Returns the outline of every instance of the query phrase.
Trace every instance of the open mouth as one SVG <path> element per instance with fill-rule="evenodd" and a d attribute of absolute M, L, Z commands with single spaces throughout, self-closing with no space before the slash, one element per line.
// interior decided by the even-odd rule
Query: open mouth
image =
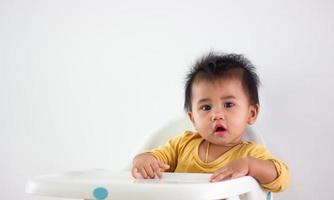
<path fill-rule="evenodd" d="M 218 127 L 216 127 L 215 132 L 227 131 L 226 130 L 224 127 L 220 126 Z"/>
<path fill-rule="evenodd" d="M 217 125 L 214 130 L 214 135 L 220 136 L 224 136 L 227 132 L 227 130 L 224 126 L 220 125 Z"/>

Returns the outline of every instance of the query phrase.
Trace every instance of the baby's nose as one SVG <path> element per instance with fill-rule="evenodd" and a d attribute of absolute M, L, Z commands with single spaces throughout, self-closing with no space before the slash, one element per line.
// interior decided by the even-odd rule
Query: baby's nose
<path fill-rule="evenodd" d="M 215 112 L 214 114 L 213 112 L 212 121 L 221 120 L 225 120 L 225 117 L 223 113 L 221 112 Z"/>

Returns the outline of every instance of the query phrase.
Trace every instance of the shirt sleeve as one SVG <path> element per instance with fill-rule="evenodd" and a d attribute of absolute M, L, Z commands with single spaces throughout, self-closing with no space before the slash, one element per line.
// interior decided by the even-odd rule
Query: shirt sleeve
<path fill-rule="evenodd" d="M 277 178 L 271 182 L 270 183 L 262 184 L 261 185 L 265 190 L 273 192 L 280 192 L 284 190 L 289 186 L 290 178 L 288 166 L 282 161 L 274 157 L 270 154 L 268 150 L 266 150 L 263 146 L 259 145 L 255 145 L 255 148 L 251 151 L 250 156 L 260 159 L 264 160 L 268 160 L 272 161 L 275 166 L 277 173 Z"/>
<path fill-rule="evenodd" d="M 148 152 L 153 154 L 158 160 L 164 163 L 169 165 L 171 167 L 166 171 L 170 172 L 174 172 L 175 169 L 177 165 L 178 159 L 179 154 L 183 144 L 185 143 L 184 141 L 192 134 L 188 132 L 186 132 L 183 134 L 175 137 L 169 140 L 168 141 L 168 142 L 163 145 L 153 149 L 149 151 Z"/>

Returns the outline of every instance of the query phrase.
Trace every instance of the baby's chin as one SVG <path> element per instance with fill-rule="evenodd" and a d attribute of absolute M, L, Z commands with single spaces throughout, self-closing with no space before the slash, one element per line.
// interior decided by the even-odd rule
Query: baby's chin
<path fill-rule="evenodd" d="M 223 136 L 218 136 L 218 137 L 214 135 L 213 137 L 210 137 L 206 139 L 208 141 L 213 144 L 215 144 L 221 146 L 229 147 L 233 146 L 232 147 L 241 143 L 241 138 L 236 139 L 232 139 L 228 137 L 228 134 Z"/>

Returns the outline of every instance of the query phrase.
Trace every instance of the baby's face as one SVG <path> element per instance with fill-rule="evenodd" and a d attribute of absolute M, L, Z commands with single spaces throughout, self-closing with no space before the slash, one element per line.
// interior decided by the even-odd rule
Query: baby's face
<path fill-rule="evenodd" d="M 192 87 L 192 111 L 188 113 L 190 118 L 199 134 L 208 141 L 212 143 L 225 146 L 232 145 L 239 143 L 245 128 L 247 124 L 251 124 L 255 122 L 258 112 L 258 105 L 250 105 L 248 96 L 244 89 L 243 89 L 241 81 L 236 78 L 229 78 L 227 79 L 220 79 L 212 82 L 203 80 L 199 80 L 195 81 Z"/>

